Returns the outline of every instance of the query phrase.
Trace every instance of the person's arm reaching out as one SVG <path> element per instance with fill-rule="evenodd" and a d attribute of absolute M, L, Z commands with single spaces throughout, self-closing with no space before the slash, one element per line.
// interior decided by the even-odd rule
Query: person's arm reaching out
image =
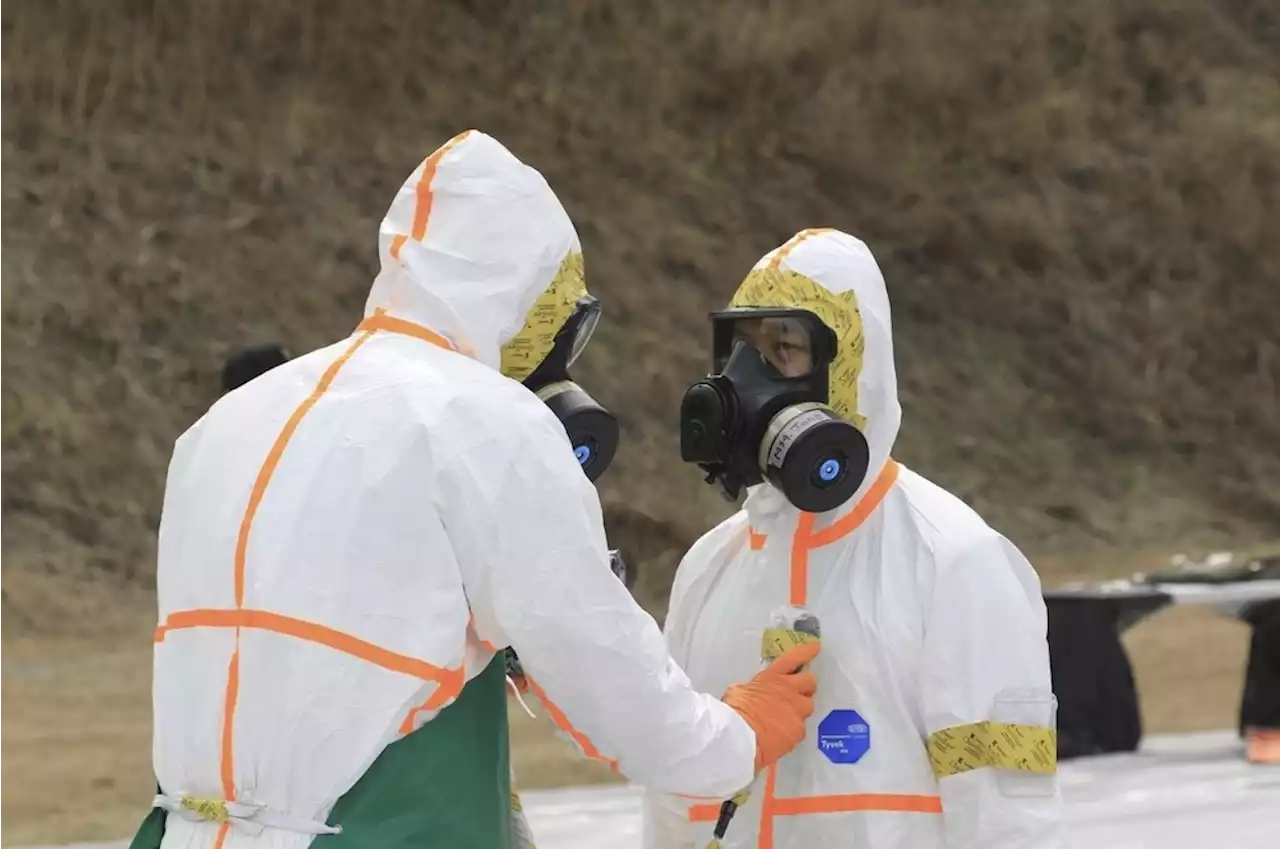
<path fill-rule="evenodd" d="M 803 718 L 813 707 L 798 690 L 812 690 L 812 677 L 776 675 L 746 685 L 769 688 L 771 699 L 759 699 L 760 692 L 726 694 L 726 702 L 693 690 L 686 675 L 670 657 L 658 628 L 611 572 L 598 496 L 574 459 L 560 423 L 528 392 L 514 383 L 504 397 L 454 411 L 454 449 L 442 461 L 439 507 L 458 560 L 479 636 L 496 646 L 514 646 L 530 680 L 588 753 L 615 760 L 621 772 L 639 783 L 670 792 L 719 797 L 734 793 L 753 779 L 759 760 L 774 761 L 803 738 Z M 775 705 L 762 712 L 763 701 Z"/>

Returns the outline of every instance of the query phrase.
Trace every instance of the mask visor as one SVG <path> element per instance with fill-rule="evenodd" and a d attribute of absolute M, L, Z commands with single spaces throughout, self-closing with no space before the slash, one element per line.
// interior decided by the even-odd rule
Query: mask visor
<path fill-rule="evenodd" d="M 815 314 L 804 310 L 786 309 L 748 309 L 729 310 L 712 314 L 713 332 L 713 373 L 722 375 L 734 350 L 740 343 L 748 348 L 752 356 L 757 356 L 781 378 L 803 378 L 828 365 L 835 354 L 835 336 Z"/>
<path fill-rule="evenodd" d="M 570 335 L 569 350 L 566 367 L 572 366 L 580 356 L 596 330 L 601 314 L 600 302 L 591 295 L 586 295 L 578 300 L 574 311 L 562 332 Z"/>

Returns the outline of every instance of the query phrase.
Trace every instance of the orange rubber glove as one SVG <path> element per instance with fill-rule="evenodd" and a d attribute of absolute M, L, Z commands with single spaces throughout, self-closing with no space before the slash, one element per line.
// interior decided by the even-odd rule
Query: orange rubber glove
<path fill-rule="evenodd" d="M 784 653 L 747 683 L 729 687 L 721 700 L 739 713 L 756 733 L 756 772 L 772 765 L 801 743 L 805 736 L 805 720 L 813 714 L 817 682 L 813 673 L 801 670 L 820 652 L 820 643 L 814 642 L 797 646 Z"/>

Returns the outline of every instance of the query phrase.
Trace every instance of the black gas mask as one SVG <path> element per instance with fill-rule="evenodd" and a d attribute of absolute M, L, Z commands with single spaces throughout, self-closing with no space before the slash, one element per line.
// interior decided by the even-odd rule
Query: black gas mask
<path fill-rule="evenodd" d="M 610 465 L 617 451 L 619 440 L 619 428 L 616 418 L 569 378 L 568 369 L 577 359 L 592 335 L 600 317 L 600 304 L 593 296 L 587 295 L 579 299 L 572 314 L 555 337 L 552 350 L 542 362 L 522 383 L 531 390 L 549 407 L 565 427 L 577 458 L 589 480 L 596 481 Z"/>
<path fill-rule="evenodd" d="M 707 473 L 706 483 L 719 483 L 727 500 L 736 500 L 743 488 L 766 481 L 781 490 L 790 503 L 802 511 L 817 513 L 834 509 L 852 497 L 866 476 L 870 453 L 864 434 L 825 405 L 829 396 L 829 367 L 837 352 L 836 334 L 812 312 L 796 309 L 746 308 L 713 313 L 713 373 L 689 387 L 681 404 L 680 438 L 682 460 L 696 464 Z"/>

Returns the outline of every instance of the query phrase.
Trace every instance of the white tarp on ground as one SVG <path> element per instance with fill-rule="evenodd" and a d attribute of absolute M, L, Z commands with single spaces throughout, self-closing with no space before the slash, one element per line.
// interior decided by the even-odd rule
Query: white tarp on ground
<path fill-rule="evenodd" d="M 1244 761 L 1239 740 L 1228 732 L 1149 737 L 1141 752 L 1079 759 L 1062 765 L 1062 780 L 1071 822 L 1071 849 L 1273 849 L 1280 846 L 1280 767 L 1251 766 Z M 539 849 L 639 849 L 639 792 L 630 785 L 533 791 L 522 794 Z M 125 849 L 127 842 L 79 845 L 74 849 Z"/>
<path fill-rule="evenodd" d="M 1062 781 L 1071 821 L 1071 849 L 1255 849 L 1280 848 L 1280 767 L 1251 766 L 1243 760 L 1242 747 L 1233 733 L 1213 733 L 1151 737 L 1141 753 L 1100 756 L 1071 761 L 1062 765 Z M 628 786 L 529 792 L 522 794 L 539 849 L 639 849 L 638 789 Z"/>

